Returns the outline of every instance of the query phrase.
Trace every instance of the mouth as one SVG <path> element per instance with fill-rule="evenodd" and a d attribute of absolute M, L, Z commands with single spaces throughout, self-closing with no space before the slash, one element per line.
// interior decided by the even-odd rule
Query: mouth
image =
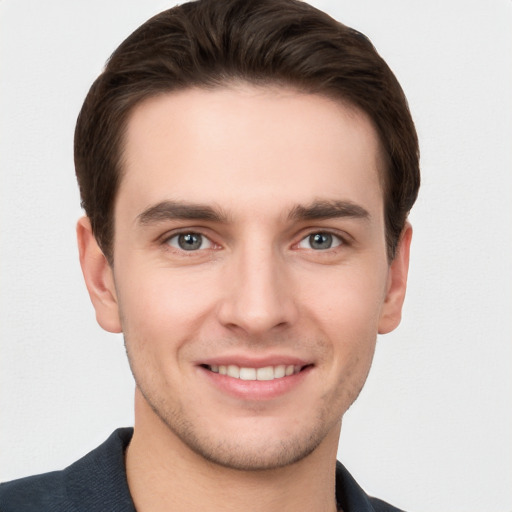
<path fill-rule="evenodd" d="M 303 366 L 297 365 L 281 365 L 258 367 L 259 368 L 239 366 L 232 364 L 227 365 L 200 365 L 204 368 L 214 373 L 227 376 L 236 379 L 247 381 L 270 381 L 278 379 L 283 379 L 297 374 L 312 366 L 308 364 Z"/>

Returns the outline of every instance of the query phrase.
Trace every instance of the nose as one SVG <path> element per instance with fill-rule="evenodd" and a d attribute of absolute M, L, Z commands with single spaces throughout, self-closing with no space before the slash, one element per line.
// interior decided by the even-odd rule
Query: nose
<path fill-rule="evenodd" d="M 266 246 L 258 249 L 249 247 L 242 249 L 235 254 L 224 276 L 222 286 L 225 292 L 218 310 L 218 317 L 220 322 L 226 329 L 243 331 L 247 336 L 257 336 L 273 331 L 282 330 L 294 324 L 298 316 L 297 306 L 293 294 L 293 285 L 289 270 L 284 259 L 270 247 Z"/>

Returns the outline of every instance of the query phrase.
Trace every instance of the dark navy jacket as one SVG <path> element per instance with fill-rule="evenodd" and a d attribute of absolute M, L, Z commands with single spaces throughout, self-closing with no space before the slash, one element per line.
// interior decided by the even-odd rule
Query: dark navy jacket
<path fill-rule="evenodd" d="M 124 463 L 124 452 L 132 436 L 133 428 L 124 428 L 117 430 L 100 446 L 64 470 L 24 478 L 0 484 L 0 512 L 136 512 L 128 488 Z M 399 510 L 380 500 L 368 497 L 342 465 L 338 461 L 336 469 L 336 496 L 339 506 L 346 512 L 400 512 Z"/>

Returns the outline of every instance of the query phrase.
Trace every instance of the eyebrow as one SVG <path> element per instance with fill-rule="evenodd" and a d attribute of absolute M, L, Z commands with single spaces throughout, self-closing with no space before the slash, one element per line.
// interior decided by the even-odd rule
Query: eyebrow
<path fill-rule="evenodd" d="M 332 201 L 323 200 L 321 201 L 315 201 L 306 206 L 300 205 L 295 206 L 290 212 L 288 216 L 290 220 L 316 220 L 345 217 L 357 219 L 369 220 L 371 216 L 366 209 L 356 204 L 349 201 L 336 200 Z"/>
<path fill-rule="evenodd" d="M 146 225 L 168 220 L 200 220 L 218 222 L 224 223 L 227 222 L 227 215 L 219 209 L 210 206 L 198 204 L 167 200 L 150 207 L 145 210 L 137 216 L 138 223 L 142 225 Z"/>
<path fill-rule="evenodd" d="M 137 216 L 138 224 L 145 225 L 170 220 L 198 220 L 222 223 L 227 223 L 228 215 L 219 208 L 215 208 L 207 205 L 177 201 L 166 200 L 147 208 Z M 362 207 L 349 201 L 334 200 L 334 201 L 323 200 L 315 201 L 308 205 L 296 205 L 289 212 L 288 219 L 293 221 L 304 220 L 316 220 L 345 217 L 359 219 L 370 219 L 370 213 Z"/>

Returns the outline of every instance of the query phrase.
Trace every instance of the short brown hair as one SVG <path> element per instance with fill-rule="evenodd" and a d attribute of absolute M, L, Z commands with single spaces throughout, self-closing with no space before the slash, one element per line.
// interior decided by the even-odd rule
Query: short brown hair
<path fill-rule="evenodd" d="M 115 51 L 88 93 L 78 118 L 75 134 L 75 164 L 83 208 L 90 219 L 95 236 L 109 262 L 113 262 L 114 202 L 122 175 L 122 157 L 123 139 L 128 116 L 136 104 L 149 97 L 162 93 L 194 87 L 219 87 L 234 80 L 260 84 L 282 84 L 305 92 L 318 94 L 348 102 L 365 112 L 373 122 L 379 134 L 386 155 L 387 172 L 383 178 L 387 250 L 389 259 L 393 260 L 400 235 L 419 188 L 419 153 L 417 136 L 404 93 L 394 75 L 365 35 L 336 21 L 326 14 L 301 1 L 293 0 L 199 0 L 174 7 L 153 17 L 132 33 Z"/>

